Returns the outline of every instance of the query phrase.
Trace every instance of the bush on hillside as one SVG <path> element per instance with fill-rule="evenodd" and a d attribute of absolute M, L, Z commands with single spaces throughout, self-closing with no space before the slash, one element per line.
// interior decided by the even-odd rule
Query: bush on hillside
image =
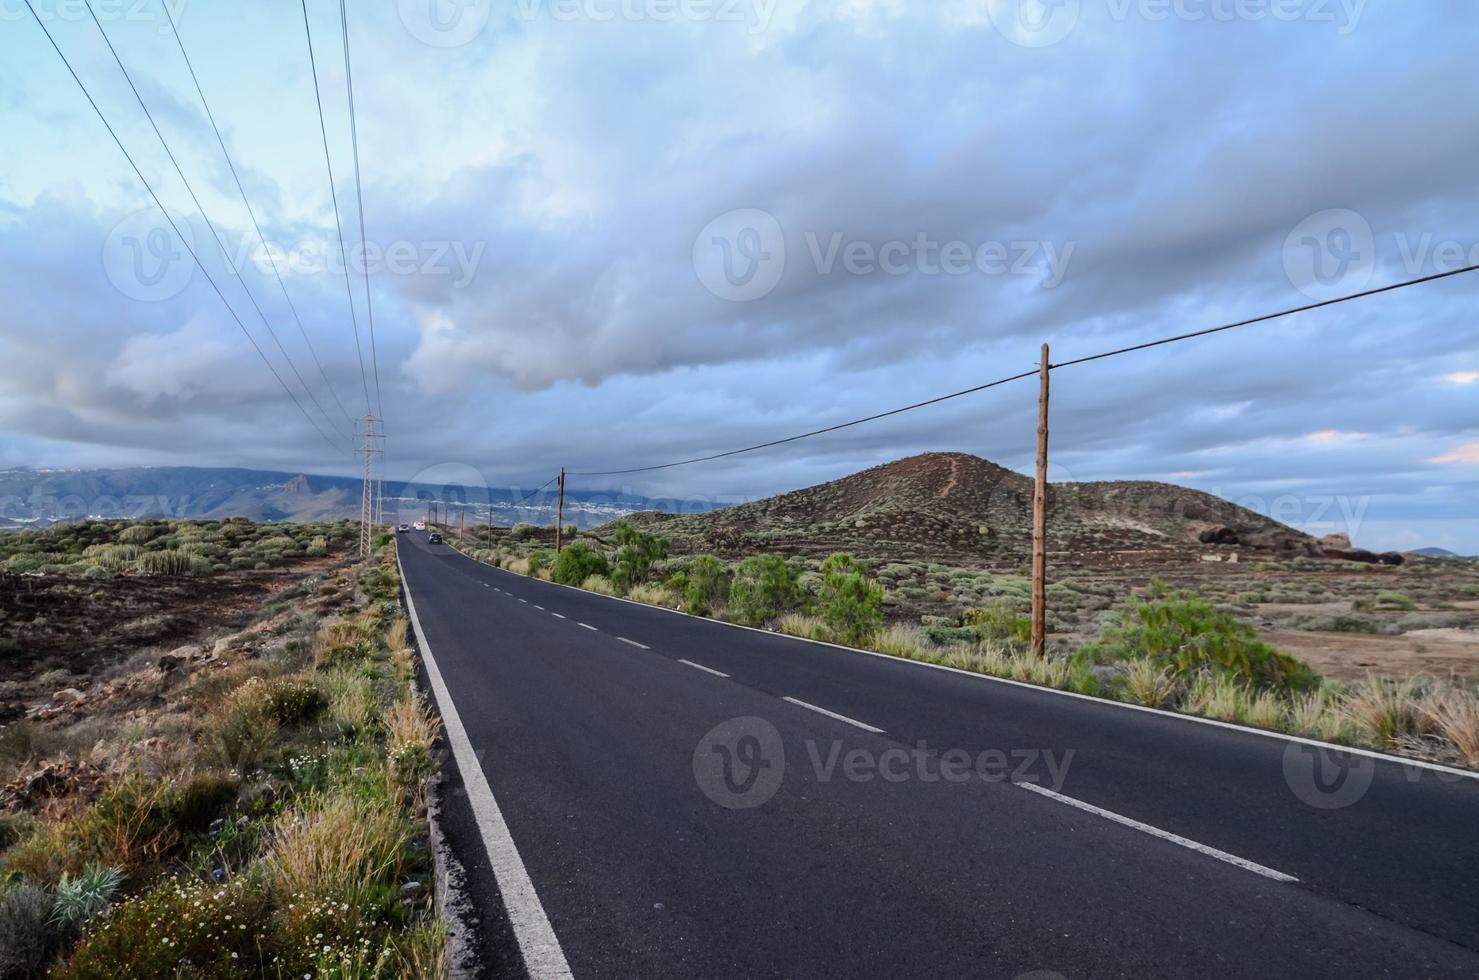
<path fill-rule="evenodd" d="M 730 588 L 730 577 L 723 562 L 711 555 L 700 555 L 688 565 L 682 586 L 687 611 L 694 615 L 707 615 L 727 602 Z"/>
<path fill-rule="evenodd" d="M 654 563 L 667 557 L 668 540 L 640 530 L 625 521 L 620 521 L 614 526 L 613 541 L 616 546 L 610 577 L 614 586 L 621 592 L 627 592 L 635 585 L 645 582 Z"/>
<path fill-rule="evenodd" d="M 822 580 L 818 604 L 822 618 L 833 637 L 842 642 L 856 645 L 864 642 L 877 633 L 883 622 L 882 608 L 883 590 L 877 583 L 866 578 L 852 555 L 840 552 L 832 555 L 822 565 Z"/>
<path fill-rule="evenodd" d="M 735 621 L 746 625 L 759 626 L 783 613 L 801 608 L 804 604 L 804 595 L 800 587 L 798 570 L 777 555 L 757 555 L 746 558 L 737 566 L 730 589 L 729 610 Z"/>
<path fill-rule="evenodd" d="M 1193 594 L 1175 590 L 1159 579 L 1152 579 L 1147 598 L 1132 597 L 1126 604 L 1119 624 L 1108 626 L 1098 640 L 1083 647 L 1082 656 L 1101 662 L 1146 658 L 1182 677 L 1204 672 L 1217 673 L 1262 689 L 1308 690 L 1317 686 L 1319 677 L 1303 662 L 1258 639 L 1255 629 Z"/>
<path fill-rule="evenodd" d="M 606 558 L 603 554 L 584 542 L 577 541 L 563 548 L 554 562 L 552 577 L 555 582 L 578 587 L 588 578 L 593 575 L 606 576 L 609 570 Z"/>

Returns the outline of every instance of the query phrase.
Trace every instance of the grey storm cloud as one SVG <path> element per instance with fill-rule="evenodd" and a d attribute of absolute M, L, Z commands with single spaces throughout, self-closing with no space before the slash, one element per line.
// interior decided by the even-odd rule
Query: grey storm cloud
<path fill-rule="evenodd" d="M 443 51 L 422 46 L 383 11 L 358 30 L 370 64 L 360 96 L 368 235 L 380 249 L 409 246 L 404 270 L 373 269 L 377 344 L 394 476 L 446 462 L 471 463 L 498 485 L 539 485 L 554 468 L 620 469 L 757 443 L 1032 368 L 1042 341 L 1065 359 L 1308 301 L 1288 272 L 1288 237 L 1308 215 L 1352 208 L 1371 229 L 1371 284 L 1436 271 L 1441 242 L 1468 257 L 1479 243 L 1479 129 L 1464 115 L 1477 11 L 1456 4 L 1417 8 L 1370 2 L 1348 34 L 1321 24 L 1117 21 L 1094 3 L 1063 42 L 1038 50 L 1009 43 L 975 4 L 784 3 L 765 33 L 722 25 L 497 20 L 472 44 Z M 1369 496 L 1384 520 L 1462 520 L 1473 516 L 1474 465 L 1432 462 L 1475 440 L 1475 385 L 1440 380 L 1479 363 L 1469 283 L 1460 279 L 1055 374 L 1055 474 L 1067 479 L 1169 478 L 1225 493 Z M 164 302 L 136 302 L 111 286 L 100 257 L 110 229 L 147 201 L 116 167 L 112 187 L 10 172 L 0 161 L 0 425 L 40 463 L 147 459 L 347 472 L 286 399 L 200 276 Z M 776 492 L 926 449 L 963 449 L 1023 468 L 1032 454 L 1033 382 L 1027 381 L 865 427 L 711 464 L 597 481 L 643 494 L 728 500 Z M 216 108 L 267 233 L 284 254 L 336 247 L 310 101 L 282 123 L 296 154 L 265 145 L 241 113 L 268 109 L 244 96 Z M 142 92 L 188 149 L 181 158 L 246 264 L 243 270 L 312 387 L 320 381 L 258 253 L 202 116 L 177 73 L 141 61 Z M 773 217 L 787 258 L 773 289 L 740 302 L 713 294 L 694 265 L 695 240 L 712 221 L 742 208 Z M 294 303 L 350 415 L 365 407 L 339 270 L 311 264 L 287 271 Z M 35 109 L 10 99 L 3 112 L 65 118 L 68 140 L 101 160 L 117 153 L 61 87 Z M 1022 260 L 1019 271 L 932 272 L 948 244 Z M 285 98 L 311 99 L 305 61 L 274 40 Z M 207 13 L 189 26 L 203 53 L 231 44 L 231 17 Z M 342 126 L 333 127 L 341 208 L 355 233 Z M 249 310 L 212 248 L 201 255 L 241 311 Z M 849 245 L 872 257 L 867 270 L 848 271 Z M 903 267 L 885 271 L 877 259 L 895 245 Z M 320 386 L 330 425 L 349 424 Z M 12 193 L 23 176 L 43 193 Z M 146 172 L 169 176 L 156 154 Z"/>

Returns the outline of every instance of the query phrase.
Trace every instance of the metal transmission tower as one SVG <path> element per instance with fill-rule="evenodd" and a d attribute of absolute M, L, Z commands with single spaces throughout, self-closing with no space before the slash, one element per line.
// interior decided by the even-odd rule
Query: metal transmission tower
<path fill-rule="evenodd" d="M 384 451 L 378 447 L 378 441 L 384 436 L 376 431 L 378 419 L 372 414 L 367 414 L 361 421 L 364 430 L 357 434 L 364 440 L 359 450 L 363 455 L 363 478 L 359 556 L 367 560 L 372 555 L 374 528 L 378 520 L 378 485 L 374 472 L 374 456 Z"/>

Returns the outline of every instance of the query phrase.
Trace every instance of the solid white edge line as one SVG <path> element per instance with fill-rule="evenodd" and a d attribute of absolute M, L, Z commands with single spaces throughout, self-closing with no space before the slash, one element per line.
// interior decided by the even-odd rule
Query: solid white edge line
<path fill-rule="evenodd" d="M 573 974 L 515 844 L 423 632 L 397 548 L 398 569 L 416 639 L 441 716 L 443 726 L 457 766 L 527 972 L 535 980 L 571 980 Z"/>
<path fill-rule="evenodd" d="M 679 658 L 677 662 L 722 678 L 730 678 L 729 674 L 717 670 L 685 659 Z"/>
<path fill-rule="evenodd" d="M 796 636 L 690 614 L 683 611 L 589 591 L 572 586 L 531 578 L 546 585 L 672 614 L 718 626 L 742 630 L 882 659 L 895 663 L 948 672 L 981 681 L 1017 687 L 1040 693 L 1082 700 L 1109 707 L 1146 713 L 1184 722 L 1192 723 L 1369 758 L 1404 766 L 1479 780 L 1479 771 L 1461 769 L 1432 762 L 1393 755 L 1363 748 L 1341 745 L 1310 738 L 1240 725 L 1229 722 L 1097 697 L 984 674 L 946 665 L 914 660 L 810 638 Z M 455 553 L 467 560 L 510 575 L 514 573 L 467 556 L 454 548 Z"/>
<path fill-rule="evenodd" d="M 637 641 L 624 637 L 617 636 L 617 639 L 622 642 L 644 650 L 650 650 L 650 647 Z"/>
<path fill-rule="evenodd" d="M 1212 847 L 1062 794 L 1033 783 L 1018 782 L 1013 785 L 1166 841 L 1177 844 L 1202 854 L 1280 882 L 1296 883 L 1300 880 L 1295 877 Z"/>
<path fill-rule="evenodd" d="M 583 628 L 593 631 L 600 631 L 595 627 L 590 625 L 582 622 L 577 622 L 577 625 Z"/>
<path fill-rule="evenodd" d="M 795 705 L 803 707 L 834 719 L 857 727 L 875 734 L 885 734 L 884 730 L 818 706 L 786 695 L 782 700 Z"/>

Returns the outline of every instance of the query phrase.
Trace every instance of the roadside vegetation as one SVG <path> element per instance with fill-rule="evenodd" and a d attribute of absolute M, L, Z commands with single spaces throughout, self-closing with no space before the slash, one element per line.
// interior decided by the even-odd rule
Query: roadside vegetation
<path fill-rule="evenodd" d="M 1479 695 L 1469 681 L 1426 677 L 1399 681 L 1375 676 L 1344 684 L 1322 676 L 1301 660 L 1263 640 L 1235 607 L 1153 578 L 1117 604 L 1108 592 L 1073 582 L 1049 585 L 1050 631 L 1057 633 L 1045 658 L 1030 654 L 1029 582 L 1019 575 L 931 568 L 923 579 L 935 592 L 921 596 L 917 569 L 901 563 L 869 563 L 845 552 L 818 559 L 759 554 L 728 562 L 712 554 L 670 558 L 668 541 L 622 521 L 597 533 L 585 533 L 552 559 L 534 528 L 491 547 L 462 544 L 471 557 L 523 574 L 689 613 L 1043 686 L 1479 769 Z M 1370 597 L 1372 614 L 1409 614 L 1416 604 L 1409 595 L 1386 592 Z M 971 601 L 951 614 L 916 614 L 920 598 L 940 609 L 963 594 Z M 1074 630 L 1070 616 L 1094 613 L 1094 631 Z"/>
<path fill-rule="evenodd" d="M 307 557 L 327 556 L 331 542 L 343 524 L 258 524 L 236 519 L 220 521 L 159 520 L 133 523 L 115 520 L 78 522 L 41 530 L 0 535 L 0 571 L 17 574 L 70 575 L 96 579 L 120 576 L 201 576 L 233 569 L 263 570 Z"/>
<path fill-rule="evenodd" d="M 345 536 L 333 527 L 161 522 L 147 525 L 84 525 L 49 542 L 76 561 L 44 563 L 62 568 L 105 557 L 100 548 L 138 547 L 111 575 L 163 575 L 139 563 L 142 556 L 184 551 L 211 565 L 329 557 L 237 631 L 168 651 L 138 649 L 67 698 L 41 701 L 0 730 L 0 978 L 243 977 L 435 978 L 447 975 L 442 930 L 435 912 L 425 813 L 438 724 L 413 687 L 415 659 L 401 612 L 392 548 L 368 566 L 353 565 L 330 543 Z M 8 558 L 37 555 L 34 536 L 24 543 L 6 541 Z"/>

